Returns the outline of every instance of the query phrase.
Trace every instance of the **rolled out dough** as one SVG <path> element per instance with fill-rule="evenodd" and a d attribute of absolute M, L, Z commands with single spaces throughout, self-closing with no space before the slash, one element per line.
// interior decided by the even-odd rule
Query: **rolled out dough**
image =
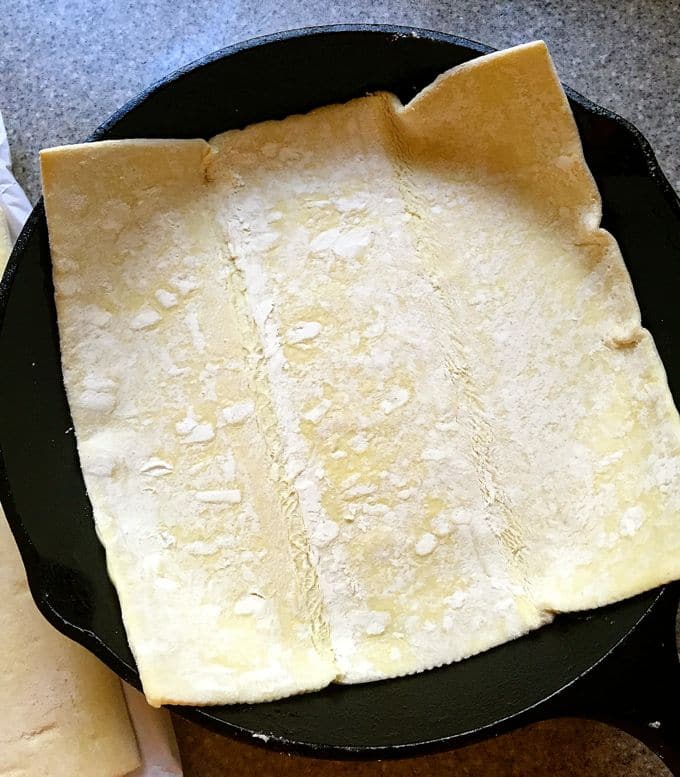
<path fill-rule="evenodd" d="M 7 220 L 3 212 L 0 210 L 0 265 L 4 271 L 4 268 L 11 252 L 12 244 L 10 238 Z"/>
<path fill-rule="evenodd" d="M 340 682 L 372 680 L 415 672 L 469 656 L 548 622 L 555 612 L 592 607 L 621 599 L 680 576 L 680 424 L 654 344 L 644 328 L 618 246 L 600 227 L 600 199 L 582 153 L 575 124 L 544 44 L 538 42 L 479 58 L 444 74 L 406 106 L 383 93 L 199 141 L 118 141 L 52 149 L 41 154 L 65 379 L 86 485 L 149 701 L 212 704 L 264 700 Z"/>

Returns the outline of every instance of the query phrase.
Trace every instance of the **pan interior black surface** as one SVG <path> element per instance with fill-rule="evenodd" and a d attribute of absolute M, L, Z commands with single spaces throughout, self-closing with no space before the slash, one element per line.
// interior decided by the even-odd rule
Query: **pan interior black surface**
<path fill-rule="evenodd" d="M 126 639 L 117 599 L 107 575 L 103 550 L 97 539 L 77 457 L 71 420 L 62 384 L 47 234 L 43 211 L 39 205 L 17 244 L 0 290 L 3 319 L 0 340 L 3 379 L 0 383 L 0 441 L 3 457 L 2 500 L 25 561 L 33 594 L 44 613 L 56 626 L 91 649 L 125 679 L 140 684 Z M 182 709 L 183 714 L 224 732 L 243 735 L 263 734 L 279 745 L 326 754 L 421 746 L 438 741 L 458 741 L 536 705 L 583 674 L 620 642 L 654 605 L 654 592 L 599 611 L 559 617 L 551 626 L 459 664 L 405 678 L 373 684 L 330 688 L 322 692 L 263 705 Z M 221 131 L 302 111 L 386 88 L 406 101 L 441 72 L 487 50 L 476 44 L 432 32 L 384 28 L 332 28 L 281 35 L 221 52 L 165 81 L 117 113 L 92 139 L 136 137 L 209 137 Z M 643 311 L 643 322 L 653 333 L 677 401 L 680 396 L 680 362 L 671 344 L 680 327 L 680 309 L 674 297 L 680 285 L 680 208 L 643 138 L 629 125 L 570 92 L 586 155 L 604 199 L 604 223 L 618 238 Z"/>

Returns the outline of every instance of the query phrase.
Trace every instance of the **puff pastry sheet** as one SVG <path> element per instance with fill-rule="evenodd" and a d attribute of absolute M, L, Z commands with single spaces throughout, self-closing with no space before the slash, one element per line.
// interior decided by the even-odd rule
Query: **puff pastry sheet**
<path fill-rule="evenodd" d="M 583 158 L 577 130 L 545 46 L 539 42 L 485 56 L 445 73 L 406 106 L 385 92 L 203 140 L 105 142 L 43 151 L 42 162 L 64 373 L 85 480 L 147 696 L 152 703 L 206 704 L 261 701 L 342 682 L 360 682 L 415 672 L 467 657 L 547 623 L 555 612 L 601 606 L 680 576 L 680 424 L 653 341 L 643 328 L 630 281 L 614 238 L 600 228 L 600 198 Z"/>

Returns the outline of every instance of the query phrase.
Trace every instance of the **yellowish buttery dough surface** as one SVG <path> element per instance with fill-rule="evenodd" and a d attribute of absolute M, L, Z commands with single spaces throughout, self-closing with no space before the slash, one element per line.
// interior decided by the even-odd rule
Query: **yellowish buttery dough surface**
<path fill-rule="evenodd" d="M 585 163 L 573 118 L 544 44 L 534 43 L 474 60 L 443 75 L 405 106 L 384 92 L 204 140 L 107 142 L 43 151 L 42 164 L 64 372 L 86 484 L 147 696 L 151 702 L 218 703 L 265 700 L 322 687 L 332 681 L 360 682 L 420 671 L 474 654 L 549 622 L 555 612 L 599 606 L 680 576 L 680 424 L 653 341 L 645 329 L 615 240 L 600 228 L 600 198 Z"/>

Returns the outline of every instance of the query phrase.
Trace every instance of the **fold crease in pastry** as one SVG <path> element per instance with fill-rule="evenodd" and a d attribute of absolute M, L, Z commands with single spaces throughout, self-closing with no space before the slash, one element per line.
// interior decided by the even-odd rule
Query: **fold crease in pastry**
<path fill-rule="evenodd" d="M 478 58 L 444 74 L 405 106 L 384 92 L 202 140 L 104 142 L 47 150 L 41 154 L 65 381 L 88 493 L 149 701 L 203 704 L 262 701 L 326 686 L 399 676 L 458 660 L 537 628 L 559 612 L 611 603 L 680 576 L 680 424 L 652 338 L 643 328 L 628 275 L 615 240 L 600 228 L 600 197 L 586 165 L 573 118 L 544 44 L 538 42 Z"/>

